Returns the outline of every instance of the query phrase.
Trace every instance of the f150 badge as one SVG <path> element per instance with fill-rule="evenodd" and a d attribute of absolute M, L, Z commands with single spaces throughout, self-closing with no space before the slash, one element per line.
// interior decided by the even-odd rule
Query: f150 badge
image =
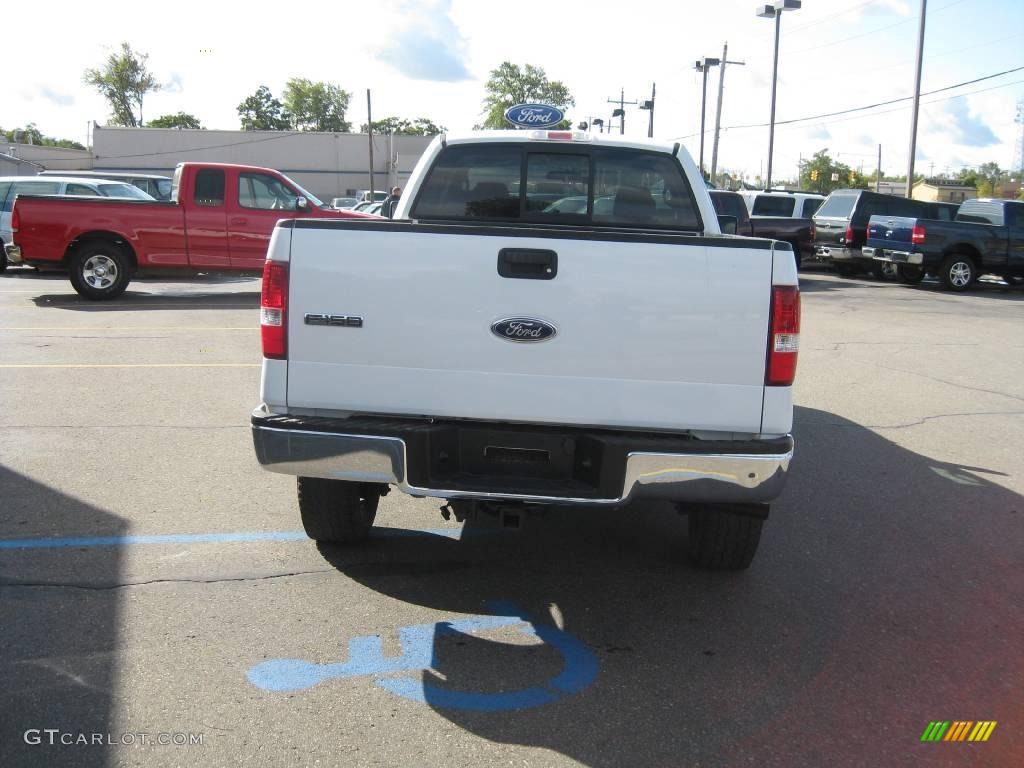
<path fill-rule="evenodd" d="M 546 322 L 534 318 L 514 317 L 500 320 L 492 324 L 491 329 L 492 333 L 505 340 L 516 342 L 535 342 L 544 341 L 554 337 L 557 332 L 554 326 Z"/>
<path fill-rule="evenodd" d="M 304 315 L 305 324 L 310 325 L 361 328 L 363 325 L 363 318 L 359 316 L 331 315 L 325 314 L 312 314 L 308 313 Z"/>

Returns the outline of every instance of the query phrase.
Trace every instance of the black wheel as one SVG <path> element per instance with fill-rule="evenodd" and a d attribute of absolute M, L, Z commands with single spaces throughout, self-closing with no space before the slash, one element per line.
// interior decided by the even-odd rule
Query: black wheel
<path fill-rule="evenodd" d="M 8 261 L 5 248 L 3 241 L 0 241 L 0 273 L 5 272 L 8 266 Z"/>
<path fill-rule="evenodd" d="M 698 508 L 688 511 L 689 545 L 690 560 L 699 567 L 722 570 L 743 570 L 750 565 L 758 548 L 764 517 L 711 508 Z M 763 516 L 765 508 L 759 507 L 758 512 Z"/>
<path fill-rule="evenodd" d="M 971 257 L 961 254 L 950 254 L 943 262 L 939 272 L 939 276 L 943 284 L 947 289 L 958 292 L 966 291 L 978 278 L 977 269 Z"/>
<path fill-rule="evenodd" d="M 900 264 L 897 267 L 897 275 L 900 281 L 905 284 L 912 285 L 920 283 L 924 278 L 926 274 L 924 268 L 916 265 Z"/>
<path fill-rule="evenodd" d="M 873 276 L 877 279 L 883 281 L 895 280 L 897 276 L 897 265 L 891 262 L 881 261 L 873 261 L 871 269 Z"/>
<path fill-rule="evenodd" d="M 840 276 L 848 278 L 853 277 L 859 272 L 857 265 L 844 263 L 834 263 L 835 270 Z"/>
<path fill-rule="evenodd" d="M 98 301 L 114 299 L 123 293 L 131 280 L 132 262 L 124 250 L 115 244 L 106 242 L 99 242 L 85 245 L 72 254 L 69 265 L 71 282 L 76 292 L 85 298 Z"/>
<path fill-rule="evenodd" d="M 300 513 L 304 529 L 310 538 L 324 543 L 356 543 L 364 540 L 373 524 L 381 492 L 374 487 L 350 482 L 317 478 L 299 477 L 297 481 L 297 491 Z"/>

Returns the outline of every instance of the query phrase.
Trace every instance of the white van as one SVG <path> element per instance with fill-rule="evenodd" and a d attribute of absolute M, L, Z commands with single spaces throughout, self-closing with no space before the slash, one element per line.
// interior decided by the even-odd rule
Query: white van
<path fill-rule="evenodd" d="M 9 258 L 11 263 L 19 263 L 14 260 L 13 254 L 8 254 L 8 246 L 12 245 L 11 216 L 15 198 L 18 194 L 41 195 L 100 196 L 124 199 L 155 200 L 154 198 L 133 185 L 122 181 L 103 179 L 69 177 L 46 175 L 48 176 L 14 176 L 0 177 L 0 242 L 0 272 L 5 271 Z"/>

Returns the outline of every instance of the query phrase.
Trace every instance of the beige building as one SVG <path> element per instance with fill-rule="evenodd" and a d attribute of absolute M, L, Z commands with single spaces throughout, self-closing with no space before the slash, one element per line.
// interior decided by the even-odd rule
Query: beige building
<path fill-rule="evenodd" d="M 323 200 L 370 188 L 369 143 L 367 134 L 297 132 L 102 127 L 96 125 L 93 132 L 92 171 L 139 172 L 170 175 L 178 163 L 188 161 L 236 163 L 277 169 Z M 379 191 L 404 184 L 418 159 L 433 137 L 375 135 L 373 139 L 373 188 Z"/>
<path fill-rule="evenodd" d="M 913 187 L 912 198 L 918 200 L 959 204 L 968 199 L 973 199 L 977 197 L 977 193 L 975 187 L 963 184 L 957 180 L 935 179 L 926 179 L 915 183 Z"/>
<path fill-rule="evenodd" d="M 82 150 L 48 146 L 19 143 L 0 143 L 0 151 L 19 160 L 41 166 L 40 170 L 46 169 L 53 170 L 89 170 L 92 166 L 92 156 L 88 150 Z M 30 175 L 33 171 L 24 171 Z"/>

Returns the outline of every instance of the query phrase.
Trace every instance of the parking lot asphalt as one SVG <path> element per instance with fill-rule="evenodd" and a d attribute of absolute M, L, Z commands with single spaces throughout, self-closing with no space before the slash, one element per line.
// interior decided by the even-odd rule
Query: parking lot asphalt
<path fill-rule="evenodd" d="M 445 522 L 435 501 L 391 494 L 382 501 L 374 536 L 365 548 L 318 548 L 300 533 L 293 478 L 263 472 L 254 459 L 247 416 L 259 398 L 258 280 L 137 281 L 121 300 L 100 305 L 79 299 L 63 277 L 13 269 L 0 278 L 0 693 L 0 766 L 292 766 L 1017 766 L 1024 760 L 1024 290 L 987 282 L 966 295 L 805 271 L 795 433 L 797 450 L 786 491 L 772 510 L 754 566 L 740 574 L 703 573 L 684 563 L 686 521 L 666 504 L 551 512 L 527 518 L 521 531 L 505 531 L 490 521 Z M 931 721 L 996 721 L 987 742 L 921 742 Z"/>

